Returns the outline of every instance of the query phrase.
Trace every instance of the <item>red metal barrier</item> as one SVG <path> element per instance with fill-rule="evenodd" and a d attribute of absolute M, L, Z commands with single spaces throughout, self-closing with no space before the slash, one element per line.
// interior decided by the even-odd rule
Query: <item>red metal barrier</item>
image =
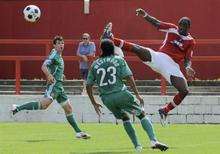
<path fill-rule="evenodd" d="M 52 40 L 46 39 L 0 39 L 0 44 L 24 44 L 22 45 L 29 44 L 41 44 L 45 46 L 45 56 L 0 56 L 0 61 L 14 61 L 15 63 L 15 70 L 16 88 L 16 94 L 20 94 L 20 90 L 21 68 L 21 61 L 41 61 L 45 59 L 50 49 L 51 41 Z M 194 56 L 192 60 L 195 61 L 210 61 L 208 62 L 220 61 L 220 56 Z M 198 39 L 197 41 L 196 39 L 197 44 L 220 44 L 220 39 Z M 140 42 L 146 44 L 160 44 L 162 40 L 130 40 L 128 41 L 135 42 Z M 164 78 L 162 76 L 161 81 L 161 94 L 164 95 L 166 94 L 166 82 Z M 63 56 L 64 60 L 67 61 L 78 61 L 80 57 L 74 56 Z M 135 56 L 127 56 L 125 59 L 128 61 L 141 61 Z M 72 43 L 79 40 L 77 40 L 67 39 L 66 41 L 65 39 L 65 44 L 74 44 Z M 96 43 L 100 40 L 95 40 Z"/>
<path fill-rule="evenodd" d="M 43 56 L 0 56 L 0 61 L 14 61 L 15 63 L 16 72 L 15 70 L 16 88 L 16 94 L 20 94 L 20 89 L 21 67 L 21 61 L 41 61 L 45 59 L 47 57 Z M 220 61 L 220 56 L 195 56 L 197 57 L 193 57 L 193 61 Z M 161 81 L 161 95 L 165 95 L 167 90 L 166 89 L 166 82 L 164 78 L 162 76 Z M 65 56 L 63 57 L 65 61 L 78 61 L 79 59 L 79 57 L 75 56 Z M 127 59 L 125 60 L 130 61 L 139 61 L 139 59 L 137 57 L 133 56 L 129 56 L 125 58 Z"/>
<path fill-rule="evenodd" d="M 41 61 L 45 59 L 47 57 L 45 56 L 0 56 L 0 61 L 14 61 L 15 63 L 15 76 L 16 92 L 14 93 L 19 94 L 20 94 L 20 90 L 21 86 L 20 88 L 21 71 L 21 62 L 24 61 Z M 79 59 L 79 57 L 75 56 L 65 56 L 63 57 L 65 61 L 78 61 Z"/>

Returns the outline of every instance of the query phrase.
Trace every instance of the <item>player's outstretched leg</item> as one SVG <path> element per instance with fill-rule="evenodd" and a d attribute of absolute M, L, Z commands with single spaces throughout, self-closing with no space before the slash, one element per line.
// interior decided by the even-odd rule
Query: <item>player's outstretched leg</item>
<path fill-rule="evenodd" d="M 47 108 L 52 102 L 52 100 L 48 98 L 44 98 L 40 101 L 32 101 L 19 106 L 15 104 L 12 105 L 12 110 L 11 108 L 12 115 L 14 115 L 20 111 L 25 110 L 42 110 Z"/>
<path fill-rule="evenodd" d="M 125 41 L 124 40 L 113 37 L 112 28 L 112 23 L 108 23 L 104 29 L 104 31 L 101 38 L 104 39 L 109 39 L 113 40 L 113 41 L 115 45 L 116 46 L 120 48 L 124 51 L 131 52 L 135 53 L 141 60 L 145 62 L 149 61 L 150 63 L 151 59 L 151 56 L 149 48 L 146 48 L 136 44 Z"/>
<path fill-rule="evenodd" d="M 188 92 L 188 87 L 187 83 L 185 79 L 181 77 L 171 76 L 170 79 L 171 79 L 171 83 L 178 91 L 178 92 L 174 97 L 172 102 L 170 102 L 163 107 L 158 110 L 161 118 L 161 124 L 164 126 L 166 123 L 166 119 L 169 112 L 170 111 L 180 104 L 187 95 L 189 91 Z"/>
<path fill-rule="evenodd" d="M 81 130 L 78 126 L 78 125 L 74 117 L 73 118 L 73 113 L 72 108 L 68 100 L 67 102 L 62 104 L 62 106 L 65 112 L 66 116 L 66 118 L 69 123 L 72 127 L 76 133 L 76 138 L 83 139 L 88 139 L 92 137 L 88 134 L 82 131 Z"/>
<path fill-rule="evenodd" d="M 13 115 L 17 113 L 22 110 L 37 110 L 41 108 L 40 106 L 40 102 L 35 101 L 31 101 L 33 102 L 26 103 L 22 105 L 19 106 L 15 104 L 12 105 L 12 113 Z"/>
<path fill-rule="evenodd" d="M 151 142 L 151 148 L 154 149 L 158 149 L 162 151 L 166 151 L 168 148 L 169 147 L 165 144 L 159 142 L 156 138 L 154 131 L 153 126 L 150 120 L 145 114 L 143 111 L 138 117 L 140 119 L 141 123 L 141 124 L 143 128 L 147 134 Z"/>
<path fill-rule="evenodd" d="M 112 28 L 112 24 L 110 21 L 105 27 L 103 33 L 101 37 L 101 39 L 112 39 L 113 37 Z"/>

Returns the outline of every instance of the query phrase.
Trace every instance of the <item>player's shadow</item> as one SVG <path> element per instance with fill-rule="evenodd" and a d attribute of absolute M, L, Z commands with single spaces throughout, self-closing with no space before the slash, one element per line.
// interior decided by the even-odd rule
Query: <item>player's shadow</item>
<path fill-rule="evenodd" d="M 126 150 L 124 151 L 119 152 L 121 151 L 107 151 L 93 152 L 81 152 L 83 153 L 79 152 L 71 152 L 68 154 L 132 154 L 137 153 L 133 150 L 131 149 L 129 150 L 128 148 L 126 152 Z M 157 151 L 160 152 L 160 150 L 158 149 L 154 149 L 154 150 L 149 147 L 143 147 L 143 153 L 147 151 L 144 151 L 145 150 L 151 150 L 157 152 Z M 169 147 L 169 149 L 178 149 L 175 147 Z M 119 149 L 122 150 L 124 149 Z"/>
<path fill-rule="evenodd" d="M 133 148 L 125 148 L 127 149 L 123 148 L 122 149 L 118 149 L 118 151 L 110 151 L 112 150 L 106 151 L 108 150 L 104 151 L 92 152 L 71 152 L 68 154 L 133 154 L 134 153 Z M 119 151 L 122 150 L 124 151 Z"/>
<path fill-rule="evenodd" d="M 120 150 L 124 150 L 122 151 L 105 151 L 91 152 L 71 152 L 68 154 L 133 154 L 134 153 L 134 149 L 132 148 L 125 148 L 127 149 L 123 148 L 125 149 L 121 148 L 123 149 L 117 149 Z"/>
<path fill-rule="evenodd" d="M 45 142 L 52 141 L 56 141 L 53 139 L 34 139 L 30 140 L 24 140 L 24 142 L 32 143 Z"/>
<path fill-rule="evenodd" d="M 99 152 L 86 152 L 82 153 L 76 152 L 72 152 L 69 154 L 129 154 L 133 152 L 129 151 L 117 152 L 110 151 L 106 152 L 105 151 L 101 151 Z"/>

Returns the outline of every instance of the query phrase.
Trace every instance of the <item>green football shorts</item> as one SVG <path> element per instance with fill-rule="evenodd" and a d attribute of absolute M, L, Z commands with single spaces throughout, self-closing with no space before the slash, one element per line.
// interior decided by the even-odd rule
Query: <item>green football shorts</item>
<path fill-rule="evenodd" d="M 44 96 L 53 100 L 55 99 L 61 106 L 65 105 L 66 101 L 67 103 L 68 98 L 64 91 L 63 85 L 62 82 L 56 82 L 52 84 L 48 84 L 45 92 Z"/>
<path fill-rule="evenodd" d="M 137 116 L 139 116 L 143 111 L 143 110 L 137 102 L 137 101 L 133 95 L 127 90 L 126 90 L 106 95 L 102 95 L 101 98 L 103 102 L 103 103 L 114 115 L 117 119 L 121 119 L 123 118 L 125 114 L 129 113 L 134 114 Z"/>

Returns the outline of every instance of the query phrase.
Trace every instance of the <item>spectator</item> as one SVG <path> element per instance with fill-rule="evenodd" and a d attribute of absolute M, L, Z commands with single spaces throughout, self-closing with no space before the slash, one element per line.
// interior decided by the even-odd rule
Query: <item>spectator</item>
<path fill-rule="evenodd" d="M 84 81 L 83 82 L 83 89 L 82 93 L 83 95 L 86 94 L 86 83 L 85 83 L 87 79 L 88 72 L 89 66 L 88 57 L 94 57 L 95 55 L 96 50 L 95 43 L 90 41 L 90 35 L 88 33 L 84 33 L 82 36 L 82 42 L 80 42 L 78 48 L 77 52 L 77 56 L 79 56 L 80 57 L 79 66 L 81 76 Z"/>

